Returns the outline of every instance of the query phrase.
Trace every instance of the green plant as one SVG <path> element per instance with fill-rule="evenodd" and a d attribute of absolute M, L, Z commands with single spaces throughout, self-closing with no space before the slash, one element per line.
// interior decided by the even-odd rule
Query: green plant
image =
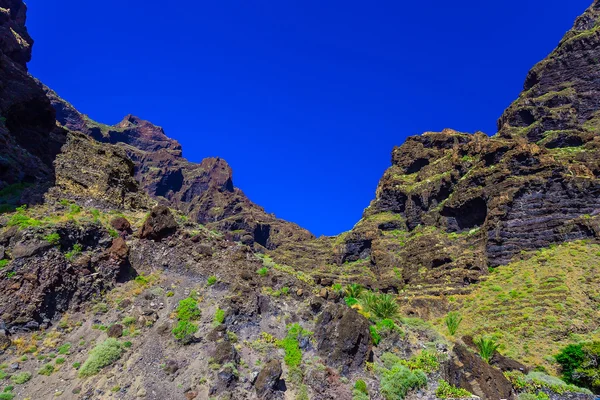
<path fill-rule="evenodd" d="M 359 301 L 365 310 L 378 319 L 391 319 L 399 315 L 399 307 L 394 297 L 388 294 L 378 294 L 366 291 L 361 294 Z"/>
<path fill-rule="evenodd" d="M 365 394 L 368 394 L 368 388 L 366 382 L 363 380 L 358 380 L 355 382 L 354 389 L 359 391 Z"/>
<path fill-rule="evenodd" d="M 55 232 L 45 236 L 44 239 L 45 240 L 52 245 L 55 246 L 60 244 L 60 240 L 61 238 L 59 233 Z"/>
<path fill-rule="evenodd" d="M 72 249 L 72 250 L 66 253 L 65 252 L 65 257 L 69 260 L 73 259 L 74 258 L 82 253 L 83 248 L 81 244 L 75 244 Z"/>
<path fill-rule="evenodd" d="M 302 361 L 302 353 L 299 344 L 299 339 L 312 335 L 312 332 L 306 331 L 297 323 L 288 326 L 288 331 L 286 337 L 282 340 L 278 342 L 279 347 L 283 348 L 285 352 L 284 361 L 289 367 L 296 367 L 300 365 Z"/>
<path fill-rule="evenodd" d="M 15 394 L 8 392 L 2 392 L 4 393 L 0 393 L 0 400 L 13 400 L 15 396 Z"/>
<path fill-rule="evenodd" d="M 132 347 L 133 345 L 134 344 L 130 341 L 126 341 L 124 342 L 123 343 L 123 347 L 127 348 L 128 349 Z"/>
<path fill-rule="evenodd" d="M 440 365 L 438 353 L 434 351 L 425 349 L 419 353 L 408 360 L 400 360 L 400 363 L 408 367 L 412 370 L 421 370 L 427 373 L 431 373 L 436 371 L 439 369 Z"/>
<path fill-rule="evenodd" d="M 20 207 L 16 208 L 16 213 L 12 216 L 8 222 L 7 226 L 16 226 L 22 229 L 29 227 L 36 227 L 41 225 L 41 221 L 28 217 L 26 214 L 27 207 L 25 205 Z"/>
<path fill-rule="evenodd" d="M 70 350 L 72 346 L 70 343 L 65 343 L 58 348 L 58 353 L 62 355 L 66 355 L 70 354 Z"/>
<path fill-rule="evenodd" d="M 454 336 L 456 333 L 460 324 L 462 321 L 462 316 L 457 312 L 449 312 L 445 318 L 445 323 L 450 335 Z"/>
<path fill-rule="evenodd" d="M 600 341 L 596 342 L 591 342 L 569 345 L 562 349 L 560 353 L 555 357 L 557 362 L 561 365 L 563 376 L 566 382 L 583 387 L 587 388 L 597 393 L 600 392 Z"/>
<path fill-rule="evenodd" d="M 215 276 L 209 276 L 207 280 L 207 285 L 210 286 L 214 285 L 216 282 L 217 284 L 218 278 Z"/>
<path fill-rule="evenodd" d="M 54 366 L 51 364 L 45 364 L 38 372 L 38 374 L 42 375 L 49 376 L 54 372 Z"/>
<path fill-rule="evenodd" d="M 29 372 L 21 372 L 23 373 L 18 373 L 12 376 L 11 377 L 11 381 L 16 384 L 23 384 L 27 382 L 32 378 L 32 374 Z"/>
<path fill-rule="evenodd" d="M 109 338 L 100 343 L 90 351 L 88 358 L 81 367 L 79 371 L 79 377 L 87 377 L 95 375 L 103 368 L 112 364 L 118 360 L 121 356 L 123 351 L 121 343 L 117 340 L 113 338 Z"/>
<path fill-rule="evenodd" d="M 267 276 L 269 272 L 269 269 L 266 267 L 262 267 L 256 271 L 258 275 L 262 276 L 263 277 Z"/>
<path fill-rule="evenodd" d="M 180 301 L 176 309 L 176 315 L 178 320 L 182 320 L 186 321 L 195 320 L 199 319 L 201 315 L 201 312 L 198 307 L 197 301 L 193 297 L 189 297 Z"/>
<path fill-rule="evenodd" d="M 221 324 L 224 322 L 225 318 L 225 311 L 219 308 L 217 308 L 215 312 L 214 318 L 214 322 L 217 324 Z"/>
<path fill-rule="evenodd" d="M 546 374 L 541 372 L 531 372 L 527 375 L 525 375 L 519 371 L 508 371 L 503 373 L 518 393 L 519 392 L 523 392 L 532 394 L 536 394 L 541 389 L 543 389 L 560 395 L 571 392 L 572 393 L 579 393 L 592 394 L 590 390 L 566 383 L 558 378 Z"/>
<path fill-rule="evenodd" d="M 474 342 L 478 350 L 480 355 L 485 362 L 489 363 L 491 359 L 497 350 L 500 345 L 492 338 L 486 337 L 482 337 L 475 340 Z"/>
<path fill-rule="evenodd" d="M 349 284 L 351 285 L 347 285 L 345 291 L 346 297 L 356 298 L 356 299 L 360 297 L 361 293 L 364 291 L 364 287 L 362 285 L 358 284 Z"/>
<path fill-rule="evenodd" d="M 81 207 L 79 205 L 75 204 L 71 204 L 70 207 L 70 214 L 77 214 L 81 212 Z"/>
<path fill-rule="evenodd" d="M 78 369 L 81 367 L 81 363 L 79 362 L 74 362 L 72 365 L 73 368 L 77 370 Z"/>
<path fill-rule="evenodd" d="M 0 261 L 0 269 L 2 269 L 6 267 L 9 263 L 9 260 L 5 259 L 1 260 Z"/>
<path fill-rule="evenodd" d="M 192 339 L 192 337 L 196 332 L 198 330 L 198 326 L 192 322 L 185 320 L 179 320 L 176 325 L 174 329 L 173 327 L 172 333 L 176 339 L 185 344 L 190 343 Z"/>
<path fill-rule="evenodd" d="M 58 358 L 56 358 L 55 363 L 58 365 L 64 364 L 66 360 L 64 359 L 66 358 L 60 357 Z"/>
<path fill-rule="evenodd" d="M 441 399 L 452 399 L 469 398 L 473 395 L 465 389 L 455 387 L 444 380 L 440 380 L 439 383 L 438 388 L 436 391 L 436 396 Z"/>
<path fill-rule="evenodd" d="M 374 345 L 376 346 L 380 343 L 381 339 L 381 337 L 377 330 L 376 326 L 372 325 L 369 328 L 372 340 Z"/>
<path fill-rule="evenodd" d="M 380 382 L 380 391 L 386 400 L 394 400 L 403 399 L 410 390 L 421 388 L 427 384 L 427 378 L 424 372 L 419 370 L 412 371 L 404 365 L 396 364 L 389 369 L 384 368 L 380 371 L 381 375 Z"/>

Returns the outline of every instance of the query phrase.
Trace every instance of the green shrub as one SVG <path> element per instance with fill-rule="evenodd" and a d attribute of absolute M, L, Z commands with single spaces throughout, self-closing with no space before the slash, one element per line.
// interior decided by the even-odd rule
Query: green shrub
<path fill-rule="evenodd" d="M 95 375 L 100 372 L 100 370 L 116 362 L 121 356 L 123 352 L 122 346 L 120 342 L 113 338 L 108 338 L 103 342 L 99 343 L 95 348 L 91 350 L 88 358 L 81 367 L 79 371 L 79 377 L 87 377 Z"/>
<path fill-rule="evenodd" d="M 215 276 L 209 276 L 207 280 L 207 285 L 210 286 L 214 285 L 216 282 L 217 284 L 218 278 Z"/>
<path fill-rule="evenodd" d="M 404 365 L 408 367 L 412 370 L 421 370 L 427 373 L 431 373 L 439 370 L 440 366 L 439 358 L 438 354 L 434 351 L 430 350 L 422 350 L 422 351 L 408 360 L 401 360 L 400 362 Z"/>
<path fill-rule="evenodd" d="M 45 236 L 44 239 L 45 240 L 52 245 L 55 246 L 60 244 L 60 235 L 56 232 L 55 232 Z"/>
<path fill-rule="evenodd" d="M 22 372 L 11 376 L 11 381 L 16 384 L 23 384 L 27 382 L 32 378 L 32 374 L 29 372 Z"/>
<path fill-rule="evenodd" d="M 260 276 L 264 277 L 268 275 L 269 271 L 267 267 L 262 267 L 256 271 Z"/>
<path fill-rule="evenodd" d="M 381 337 L 377 330 L 376 326 L 373 325 L 369 327 L 370 332 L 373 343 L 376 346 L 380 343 L 381 339 Z"/>
<path fill-rule="evenodd" d="M 58 365 L 64 364 L 66 360 L 65 359 L 65 358 L 60 357 L 56 359 L 55 362 Z"/>
<path fill-rule="evenodd" d="M 7 392 L 3 392 L 5 393 L 0 393 L 0 400 L 13 400 L 15 396 L 13 393 Z"/>
<path fill-rule="evenodd" d="M 378 319 L 391 319 L 399 315 L 399 307 L 395 299 L 392 295 L 384 294 L 378 294 L 366 291 L 361 294 L 360 299 L 359 300 L 364 309 Z"/>
<path fill-rule="evenodd" d="M 49 376 L 54 372 L 54 366 L 50 364 L 45 364 L 38 372 L 38 374 L 42 375 Z"/>
<path fill-rule="evenodd" d="M 358 380 L 355 382 L 354 389 L 359 391 L 365 394 L 368 394 L 368 388 L 366 382 L 363 380 Z"/>
<path fill-rule="evenodd" d="M 81 244 L 75 244 L 72 249 L 72 250 L 66 253 L 65 252 L 65 257 L 69 260 L 73 259 L 74 258 L 82 253 L 83 248 Z"/>
<path fill-rule="evenodd" d="M 78 369 L 81 367 L 81 363 L 79 362 L 74 362 L 72 365 L 73 368 L 77 370 Z"/>
<path fill-rule="evenodd" d="M 447 327 L 450 334 L 450 335 L 454 336 L 456 333 L 460 324 L 462 321 L 462 316 L 457 312 L 449 312 L 445 318 L 445 323 Z"/>
<path fill-rule="evenodd" d="M 222 324 L 224 322 L 225 318 L 225 311 L 221 309 L 217 308 L 214 318 L 214 322 L 218 324 Z"/>
<path fill-rule="evenodd" d="M 491 359 L 497 350 L 499 345 L 494 339 L 486 337 L 482 337 L 474 341 L 474 342 L 479 351 L 479 353 L 483 360 L 487 363 L 489 363 Z"/>
<path fill-rule="evenodd" d="M 9 263 L 10 261 L 6 259 L 2 259 L 4 260 L 0 260 L 0 269 L 2 269 L 6 267 Z"/>
<path fill-rule="evenodd" d="M 356 389 L 353 389 L 352 396 L 352 400 L 370 400 L 370 396 L 368 394 Z"/>
<path fill-rule="evenodd" d="M 72 346 L 70 343 L 65 343 L 58 348 L 58 353 L 62 355 L 66 355 L 70 354 L 70 350 Z"/>
<path fill-rule="evenodd" d="M 587 388 L 597 393 L 600 393 L 600 342 L 589 342 L 566 346 L 555 358 L 561 366 L 563 376 L 566 382 L 583 387 Z"/>
<path fill-rule="evenodd" d="M 346 286 L 345 293 L 346 297 L 356 298 L 355 299 L 359 298 L 361 294 L 364 290 L 363 286 L 359 284 L 351 284 Z"/>
<path fill-rule="evenodd" d="M 36 227 L 41 225 L 41 221 L 31 218 L 26 215 L 26 211 L 27 207 L 23 206 L 16 209 L 16 213 L 12 216 L 8 222 L 7 226 L 16 226 L 22 229 L 29 227 Z"/>
<path fill-rule="evenodd" d="M 284 361 L 289 367 L 298 367 L 302 361 L 302 353 L 299 344 L 299 339 L 312 335 L 312 332 L 306 331 L 297 323 L 288 326 L 288 332 L 285 338 L 278 342 L 278 346 L 284 349 L 285 352 Z"/>
<path fill-rule="evenodd" d="M 473 395 L 465 389 L 455 387 L 444 380 L 440 380 L 438 388 L 436 391 L 436 396 L 441 399 L 452 399 L 469 398 Z"/>
<path fill-rule="evenodd" d="M 193 335 L 197 332 L 198 326 L 192 322 L 188 321 L 180 320 L 172 331 L 172 333 L 176 339 L 185 344 L 190 343 Z"/>
<path fill-rule="evenodd" d="M 70 207 L 69 212 L 70 210 L 70 214 L 77 214 L 81 212 L 81 207 L 79 205 L 75 204 L 71 204 Z"/>
<path fill-rule="evenodd" d="M 189 297 L 180 301 L 176 309 L 176 315 L 178 320 L 189 321 L 193 320 L 197 320 L 201 317 L 201 312 L 198 307 L 197 301 L 193 297 Z"/>
<path fill-rule="evenodd" d="M 426 386 L 427 382 L 427 378 L 424 372 L 419 370 L 412 371 L 406 366 L 399 364 L 394 364 L 391 369 L 384 369 L 381 371 L 380 386 L 380 391 L 386 400 L 394 400 L 403 399 L 410 390 L 421 388 Z"/>
<path fill-rule="evenodd" d="M 541 388 L 560 395 L 571 392 L 574 393 L 580 393 L 591 394 L 590 390 L 566 383 L 558 378 L 546 374 L 541 372 L 531 372 L 527 375 L 525 375 L 519 371 L 508 371 L 504 373 L 505 377 L 509 380 L 516 391 L 525 393 L 536 394 Z"/>

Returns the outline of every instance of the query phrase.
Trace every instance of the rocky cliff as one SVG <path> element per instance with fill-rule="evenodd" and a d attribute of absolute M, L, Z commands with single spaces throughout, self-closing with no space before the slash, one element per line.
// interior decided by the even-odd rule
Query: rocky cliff
<path fill-rule="evenodd" d="M 102 125 L 81 114 L 71 105 L 59 97 L 56 93 L 42 85 L 56 111 L 56 117 L 59 124 L 71 130 L 82 132 L 100 142 L 115 144 L 123 148 L 135 165 L 135 177 L 146 193 L 157 200 L 180 210 L 197 222 L 226 233 L 230 238 L 248 244 L 253 244 L 272 249 L 287 241 L 302 241 L 314 238 L 309 232 L 292 223 L 278 219 L 250 201 L 239 188 L 235 187 L 233 183 L 232 170 L 225 160 L 218 158 L 206 158 L 199 164 L 188 162 L 182 155 L 181 145 L 176 141 L 167 137 L 163 129 L 129 114 L 119 123 L 113 126 Z"/>
<path fill-rule="evenodd" d="M 315 238 L 305 230 L 266 213 L 234 186 L 231 169 L 223 159 L 209 158 L 198 164 L 187 162 L 177 141 L 168 138 L 160 127 L 130 115 L 112 127 L 91 120 L 26 73 L 33 43 L 25 28 L 25 7 L 21 0 L 0 0 L 0 329 L 0 382 L 2 399 L 68 398 L 73 399 L 260 399 L 335 400 L 469 398 L 472 394 L 484 399 L 592 400 L 591 392 L 541 372 L 564 373 L 553 356 L 564 346 L 580 342 L 579 367 L 564 379 L 598 391 L 600 387 L 591 379 L 598 376 L 600 301 L 597 275 L 600 199 L 596 119 L 600 104 L 593 100 L 600 87 L 594 67 L 599 56 L 596 20 L 600 15 L 600 1 L 596 1 L 576 22 L 555 51 L 528 74 L 523 94 L 501 115 L 498 135 L 468 134 L 448 129 L 415 136 L 393 150 L 391 164 L 378 185 L 376 196 L 353 229 L 338 236 Z"/>

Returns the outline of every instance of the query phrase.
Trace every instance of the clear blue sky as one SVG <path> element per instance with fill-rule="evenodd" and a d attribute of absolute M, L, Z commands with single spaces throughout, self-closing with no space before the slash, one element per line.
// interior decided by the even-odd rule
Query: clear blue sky
<path fill-rule="evenodd" d="M 299 223 L 317 235 L 331 235 L 352 228 L 373 196 L 379 179 L 389 164 L 393 146 L 402 144 L 407 136 L 450 127 L 461 131 L 495 133 L 496 119 L 519 93 L 528 70 L 550 52 L 592 0 L 506 0 L 496 3 L 478 0 L 380 1 L 335 0 L 205 1 L 110 0 L 98 1 L 65 0 L 29 0 L 29 31 L 36 41 L 29 71 L 93 119 L 113 125 L 129 112 L 164 127 L 168 135 L 182 142 L 185 157 L 195 162 L 212 155 L 227 159 L 234 171 L 234 182 L 255 202 L 282 218 Z"/>

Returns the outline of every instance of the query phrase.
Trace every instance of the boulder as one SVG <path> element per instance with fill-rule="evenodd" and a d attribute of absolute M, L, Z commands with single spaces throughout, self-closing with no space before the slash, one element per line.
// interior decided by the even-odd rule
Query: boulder
<path fill-rule="evenodd" d="M 453 355 L 444 368 L 443 376 L 446 381 L 457 387 L 465 389 L 484 400 L 512 399 L 516 398 L 512 386 L 500 370 L 495 368 L 488 364 L 479 356 L 472 352 L 465 346 L 461 344 L 455 344 Z"/>
<path fill-rule="evenodd" d="M 143 239 L 149 239 L 157 241 L 169 236 L 176 232 L 178 226 L 172 213 L 168 207 L 160 205 L 154 208 L 153 208 L 150 214 L 145 221 L 141 229 L 139 236 Z"/>
<path fill-rule="evenodd" d="M 115 338 L 120 338 L 123 334 L 123 326 L 120 324 L 114 324 L 108 329 L 107 333 L 108 337 Z"/>
<path fill-rule="evenodd" d="M 371 356 L 372 346 L 368 320 L 351 308 L 338 304 L 329 304 L 324 309 L 317 322 L 316 337 L 318 354 L 331 366 L 340 368 L 342 374 L 347 376 L 350 372 L 362 369 L 365 363 Z"/>
<path fill-rule="evenodd" d="M 272 360 L 267 362 L 256 378 L 255 385 L 256 392 L 259 398 L 268 398 L 270 393 L 278 388 L 280 384 L 280 379 L 283 371 L 282 370 L 281 362 L 277 360 Z"/>
<path fill-rule="evenodd" d="M 120 233 L 123 234 L 131 233 L 132 231 L 130 222 L 125 218 L 123 217 L 118 217 L 113 219 L 110 223 L 112 227 L 113 228 Z"/>
<path fill-rule="evenodd" d="M 13 249 L 11 254 L 13 259 L 25 258 L 34 256 L 41 253 L 51 247 L 51 244 L 44 240 L 36 240 L 34 241 L 30 241 L 23 243 L 18 243 Z"/>

